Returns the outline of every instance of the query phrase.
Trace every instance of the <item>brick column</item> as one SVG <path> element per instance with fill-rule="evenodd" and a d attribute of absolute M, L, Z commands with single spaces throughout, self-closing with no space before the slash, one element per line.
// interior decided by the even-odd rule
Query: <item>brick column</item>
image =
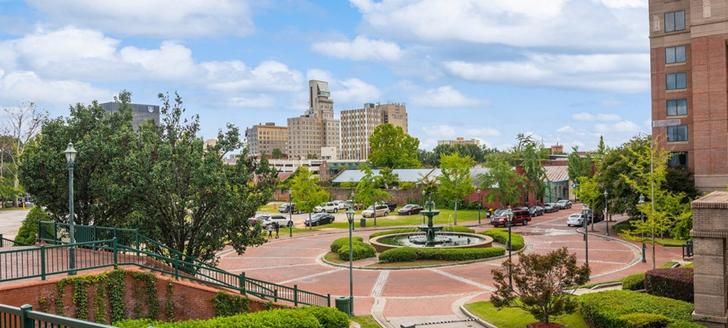
<path fill-rule="evenodd" d="M 691 232 L 694 242 L 694 293 L 695 309 L 693 315 L 693 319 L 711 328 L 715 327 L 728 328 L 728 320 L 726 311 L 728 307 L 728 293 L 726 288 L 727 266 L 726 254 L 728 250 L 726 241 L 728 237 L 728 192 L 713 192 L 692 203 L 693 215 L 693 228 Z"/>

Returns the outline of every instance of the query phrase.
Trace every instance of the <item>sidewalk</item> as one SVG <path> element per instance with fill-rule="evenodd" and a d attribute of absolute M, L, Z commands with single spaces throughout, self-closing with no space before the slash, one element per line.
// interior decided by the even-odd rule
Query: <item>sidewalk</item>
<path fill-rule="evenodd" d="M 594 279 L 592 282 L 599 282 L 616 281 L 628 275 L 647 271 L 653 269 L 653 256 L 652 245 L 647 242 L 645 253 L 645 263 L 639 262 L 637 264 L 623 270 Z M 682 247 L 665 247 L 658 244 L 655 247 L 656 258 L 655 256 L 655 264 L 656 268 L 660 268 L 664 263 L 672 261 L 682 261 Z M 609 225 L 609 237 L 619 238 L 612 226 L 627 219 L 624 215 L 615 215 L 610 223 L 605 221 L 593 224 L 593 231 L 591 226 L 588 227 L 589 238 L 598 238 L 598 236 L 606 236 L 607 228 L 607 222 Z M 642 243 L 621 239 L 641 248 Z"/>

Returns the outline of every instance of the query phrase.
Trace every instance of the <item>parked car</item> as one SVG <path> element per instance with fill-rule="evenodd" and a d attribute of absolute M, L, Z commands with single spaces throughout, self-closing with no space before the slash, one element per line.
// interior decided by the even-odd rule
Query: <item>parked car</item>
<path fill-rule="evenodd" d="M 401 215 L 408 215 L 419 214 L 423 209 L 423 207 L 419 205 L 415 204 L 406 204 L 397 211 Z"/>
<path fill-rule="evenodd" d="M 297 211 L 295 207 L 295 204 L 291 203 L 284 203 L 279 206 L 278 211 L 281 213 L 288 213 L 292 211 L 294 212 L 292 213 L 297 213 Z"/>
<path fill-rule="evenodd" d="M 563 209 L 570 209 L 572 206 L 572 202 L 569 200 L 560 200 L 555 204 L 557 204 Z"/>
<path fill-rule="evenodd" d="M 395 210 L 397 206 L 396 203 L 391 202 L 387 202 L 385 203 L 384 203 L 389 209 L 390 213 L 391 212 Z"/>
<path fill-rule="evenodd" d="M 567 218 L 567 226 L 571 227 L 572 226 L 582 226 L 584 223 L 584 218 L 581 213 L 576 213 L 569 215 Z"/>
<path fill-rule="evenodd" d="M 261 224 L 262 227 L 266 228 L 270 225 L 271 225 L 277 222 L 280 227 L 292 227 L 293 225 L 293 221 L 289 220 L 289 218 L 285 216 L 279 215 L 270 215 L 272 216 L 267 216 Z"/>
<path fill-rule="evenodd" d="M 339 210 L 348 210 L 348 206 L 344 200 L 336 200 L 332 201 L 335 205 L 338 211 Z"/>
<path fill-rule="evenodd" d="M 316 213 L 318 214 L 313 214 L 310 219 L 306 218 L 304 221 L 305 226 L 316 226 L 324 224 L 329 224 L 334 222 L 335 218 L 335 216 L 331 214 L 327 213 Z"/>
<path fill-rule="evenodd" d="M 387 205 L 383 204 L 379 204 L 368 207 L 366 210 L 362 211 L 362 216 L 366 218 L 367 217 L 371 218 L 389 215 L 390 211 L 389 207 Z"/>
<path fill-rule="evenodd" d="M 544 212 L 547 213 L 551 213 L 559 211 L 559 208 L 553 203 L 545 203 L 544 206 Z"/>
<path fill-rule="evenodd" d="M 604 220 L 604 216 L 602 212 L 600 211 L 599 211 L 593 215 L 594 224 L 600 222 Z M 592 217 L 592 210 L 589 208 L 583 208 L 581 214 L 585 217 Z M 591 223 L 591 221 L 588 222 Z"/>
<path fill-rule="evenodd" d="M 268 215 L 261 215 L 261 216 L 249 218 L 248 221 L 249 225 L 263 224 L 261 223 L 268 217 L 270 216 Z"/>
<path fill-rule="evenodd" d="M 499 217 L 505 216 L 511 213 L 511 209 L 496 209 L 493 213 L 489 218 L 491 225 L 495 219 Z"/>
<path fill-rule="evenodd" d="M 507 214 L 505 215 L 498 216 L 491 220 L 491 224 L 497 227 L 501 226 L 505 227 L 507 226 L 509 214 L 513 213 L 512 214 L 511 223 L 513 225 L 527 225 L 531 219 L 531 216 L 528 210 L 516 209 L 511 212 L 503 212 Z"/>
<path fill-rule="evenodd" d="M 339 209 L 337 205 L 333 202 L 328 202 L 326 203 L 319 205 L 321 206 L 316 206 L 313 211 L 315 213 L 324 213 L 322 212 L 329 213 L 337 213 Z"/>
<path fill-rule="evenodd" d="M 541 216 L 544 214 L 544 208 L 540 206 L 533 206 L 529 208 L 528 207 L 529 213 L 530 213 L 532 217 Z"/>

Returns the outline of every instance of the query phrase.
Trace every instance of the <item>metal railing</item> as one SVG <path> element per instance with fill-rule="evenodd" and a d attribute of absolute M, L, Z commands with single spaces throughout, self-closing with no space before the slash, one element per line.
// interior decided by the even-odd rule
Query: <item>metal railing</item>
<path fill-rule="evenodd" d="M 20 307 L 16 307 L 0 304 L 0 327 L 7 328 L 34 328 L 38 327 L 61 328 L 112 328 L 112 326 L 81 320 L 40 312 L 32 310 L 31 305 L 23 305 Z"/>
<path fill-rule="evenodd" d="M 226 271 L 208 263 L 182 253 L 159 242 L 142 235 L 135 229 L 129 229 L 75 225 L 77 250 L 77 271 L 120 265 L 133 265 L 165 274 L 173 275 L 176 279 L 182 278 L 236 291 L 275 301 L 288 301 L 295 306 L 302 305 L 331 306 L 331 296 L 298 289 L 297 284 L 292 287 L 246 277 L 244 273 L 236 274 Z M 49 249 L 68 249 L 68 225 L 51 221 L 41 221 L 39 225 L 39 240 L 53 245 L 44 247 L 43 264 L 47 261 Z M 0 264 L 0 281 L 39 277 L 43 279 L 50 274 L 69 272 L 67 265 L 67 256 L 61 264 L 65 264 L 65 271 L 53 270 L 49 271 L 32 270 L 7 278 L 3 276 L 4 270 Z M 40 252 L 39 248 L 11 250 L 21 261 L 20 268 L 23 269 L 23 264 L 41 260 L 41 256 L 31 252 Z M 9 256 L 0 251 L 0 263 L 8 262 L 2 256 Z M 81 251 L 101 253 L 95 255 L 91 254 L 79 255 Z M 94 238 L 108 238 L 107 240 L 93 241 Z"/>

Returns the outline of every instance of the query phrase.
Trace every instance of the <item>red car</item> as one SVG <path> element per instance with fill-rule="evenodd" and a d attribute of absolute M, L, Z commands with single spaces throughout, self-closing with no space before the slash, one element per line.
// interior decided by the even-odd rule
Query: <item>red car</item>
<path fill-rule="evenodd" d="M 517 210 L 512 210 L 512 225 L 527 225 L 531 219 L 531 216 L 528 210 L 519 209 Z M 497 227 L 501 226 L 506 227 L 508 220 L 508 215 L 509 215 L 508 211 L 504 211 L 502 215 L 492 218 L 491 224 Z"/>

